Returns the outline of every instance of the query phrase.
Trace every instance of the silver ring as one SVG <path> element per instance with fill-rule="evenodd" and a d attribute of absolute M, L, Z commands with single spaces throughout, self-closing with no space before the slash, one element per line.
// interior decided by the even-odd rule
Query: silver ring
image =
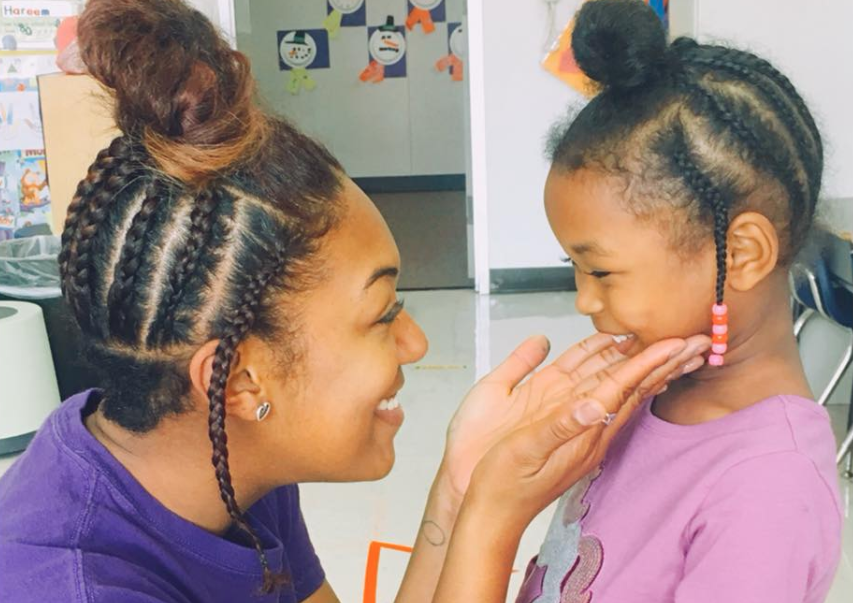
<path fill-rule="evenodd" d="M 615 419 L 617 415 L 615 414 L 617 413 L 609 413 L 602 419 L 602 423 L 606 426 L 610 425 Z"/>

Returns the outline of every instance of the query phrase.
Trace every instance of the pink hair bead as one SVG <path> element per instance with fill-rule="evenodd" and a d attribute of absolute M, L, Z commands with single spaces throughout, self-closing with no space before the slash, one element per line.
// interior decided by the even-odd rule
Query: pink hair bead
<path fill-rule="evenodd" d="M 721 354 L 710 354 L 708 361 L 709 365 L 717 367 L 723 366 L 724 362 L 724 358 Z"/>
<path fill-rule="evenodd" d="M 714 304 L 712 307 L 712 313 L 716 315 L 727 315 L 727 304 Z"/>
<path fill-rule="evenodd" d="M 712 328 L 712 333 L 720 335 L 725 334 L 728 332 L 728 326 L 726 325 L 713 325 Z"/>
<path fill-rule="evenodd" d="M 724 354 L 727 350 L 727 344 L 723 343 L 714 343 L 711 348 L 713 353 L 720 355 Z"/>

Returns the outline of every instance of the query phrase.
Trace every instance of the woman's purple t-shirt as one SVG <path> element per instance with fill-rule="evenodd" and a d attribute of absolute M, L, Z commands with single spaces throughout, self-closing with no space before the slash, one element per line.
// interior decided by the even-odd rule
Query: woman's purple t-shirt
<path fill-rule="evenodd" d="M 54 601 L 98 603 L 120 601 L 126 603 L 181 602 L 268 602 L 289 603 L 306 599 L 322 585 L 325 575 L 311 544 L 299 505 L 299 491 L 296 485 L 285 486 L 268 494 L 249 509 L 246 514 L 264 544 L 271 568 L 285 571 L 291 582 L 275 595 L 258 596 L 262 579 L 259 560 L 254 549 L 243 542 L 237 533 L 219 537 L 175 515 L 151 496 L 85 428 L 82 417 L 92 411 L 99 393 L 92 391 L 73 396 L 51 415 L 20 458 L 0 480 L 0 601 L 20 603 Z"/>

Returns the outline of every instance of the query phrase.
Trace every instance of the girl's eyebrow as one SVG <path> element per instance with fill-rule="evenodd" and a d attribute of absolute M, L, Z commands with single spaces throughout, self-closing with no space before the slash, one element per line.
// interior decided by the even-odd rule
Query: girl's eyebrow
<path fill-rule="evenodd" d="M 611 256 L 612 254 L 607 250 L 602 247 L 595 242 L 589 241 L 570 246 L 569 245 L 569 250 L 572 255 L 586 255 L 588 254 L 602 256 Z"/>

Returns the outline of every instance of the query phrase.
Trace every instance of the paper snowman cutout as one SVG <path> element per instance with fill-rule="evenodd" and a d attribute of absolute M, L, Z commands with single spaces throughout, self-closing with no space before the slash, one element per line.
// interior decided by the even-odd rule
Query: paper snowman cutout
<path fill-rule="evenodd" d="M 402 60 L 406 50 L 406 41 L 404 36 L 399 32 L 394 30 L 388 31 L 381 28 L 374 32 L 370 39 L 370 53 L 372 58 L 383 65 L 388 66 L 392 65 Z"/>
<path fill-rule="evenodd" d="M 361 72 L 360 79 L 365 82 L 379 83 L 384 80 L 386 76 L 400 77 L 405 75 L 406 38 L 401 29 L 394 25 L 394 17 L 388 16 L 385 25 L 376 28 L 370 35 L 368 43 L 370 58 L 370 64 Z"/>
<path fill-rule="evenodd" d="M 313 30 L 302 30 L 279 32 L 279 60 L 280 69 L 290 71 L 290 76 L 286 87 L 290 93 L 296 95 L 302 90 L 311 91 L 315 89 L 317 84 L 310 76 L 308 70 L 329 67 L 328 36 L 326 30 L 317 29 Z"/>
<path fill-rule="evenodd" d="M 452 81 L 463 81 L 464 77 L 464 65 L 463 61 L 467 54 L 467 37 L 464 23 L 448 23 L 448 42 L 449 54 L 437 60 L 436 67 L 439 71 L 449 70 Z"/>
<path fill-rule="evenodd" d="M 330 39 L 336 39 L 342 26 L 364 26 L 366 22 L 365 0 L 327 0 L 327 16 L 323 22 L 323 26 L 328 32 Z"/>
<path fill-rule="evenodd" d="M 412 31 L 417 24 L 420 24 L 424 32 L 429 34 L 435 31 L 434 20 L 444 21 L 445 17 L 443 0 L 409 0 L 410 12 L 406 22 L 406 26 L 408 30 Z"/>
<path fill-rule="evenodd" d="M 449 28 L 451 29 L 449 37 L 449 45 L 451 53 L 457 57 L 464 60 L 467 54 L 467 32 L 464 24 L 461 23 L 457 24 L 449 24 Z"/>
<path fill-rule="evenodd" d="M 311 35 L 307 32 L 293 31 L 285 35 L 280 44 L 280 55 L 284 63 L 293 69 L 307 69 L 313 62 L 317 55 L 317 44 Z"/>
<path fill-rule="evenodd" d="M 333 9 L 338 11 L 343 14 L 351 14 L 357 12 L 364 4 L 364 0 L 327 0 Z"/>

